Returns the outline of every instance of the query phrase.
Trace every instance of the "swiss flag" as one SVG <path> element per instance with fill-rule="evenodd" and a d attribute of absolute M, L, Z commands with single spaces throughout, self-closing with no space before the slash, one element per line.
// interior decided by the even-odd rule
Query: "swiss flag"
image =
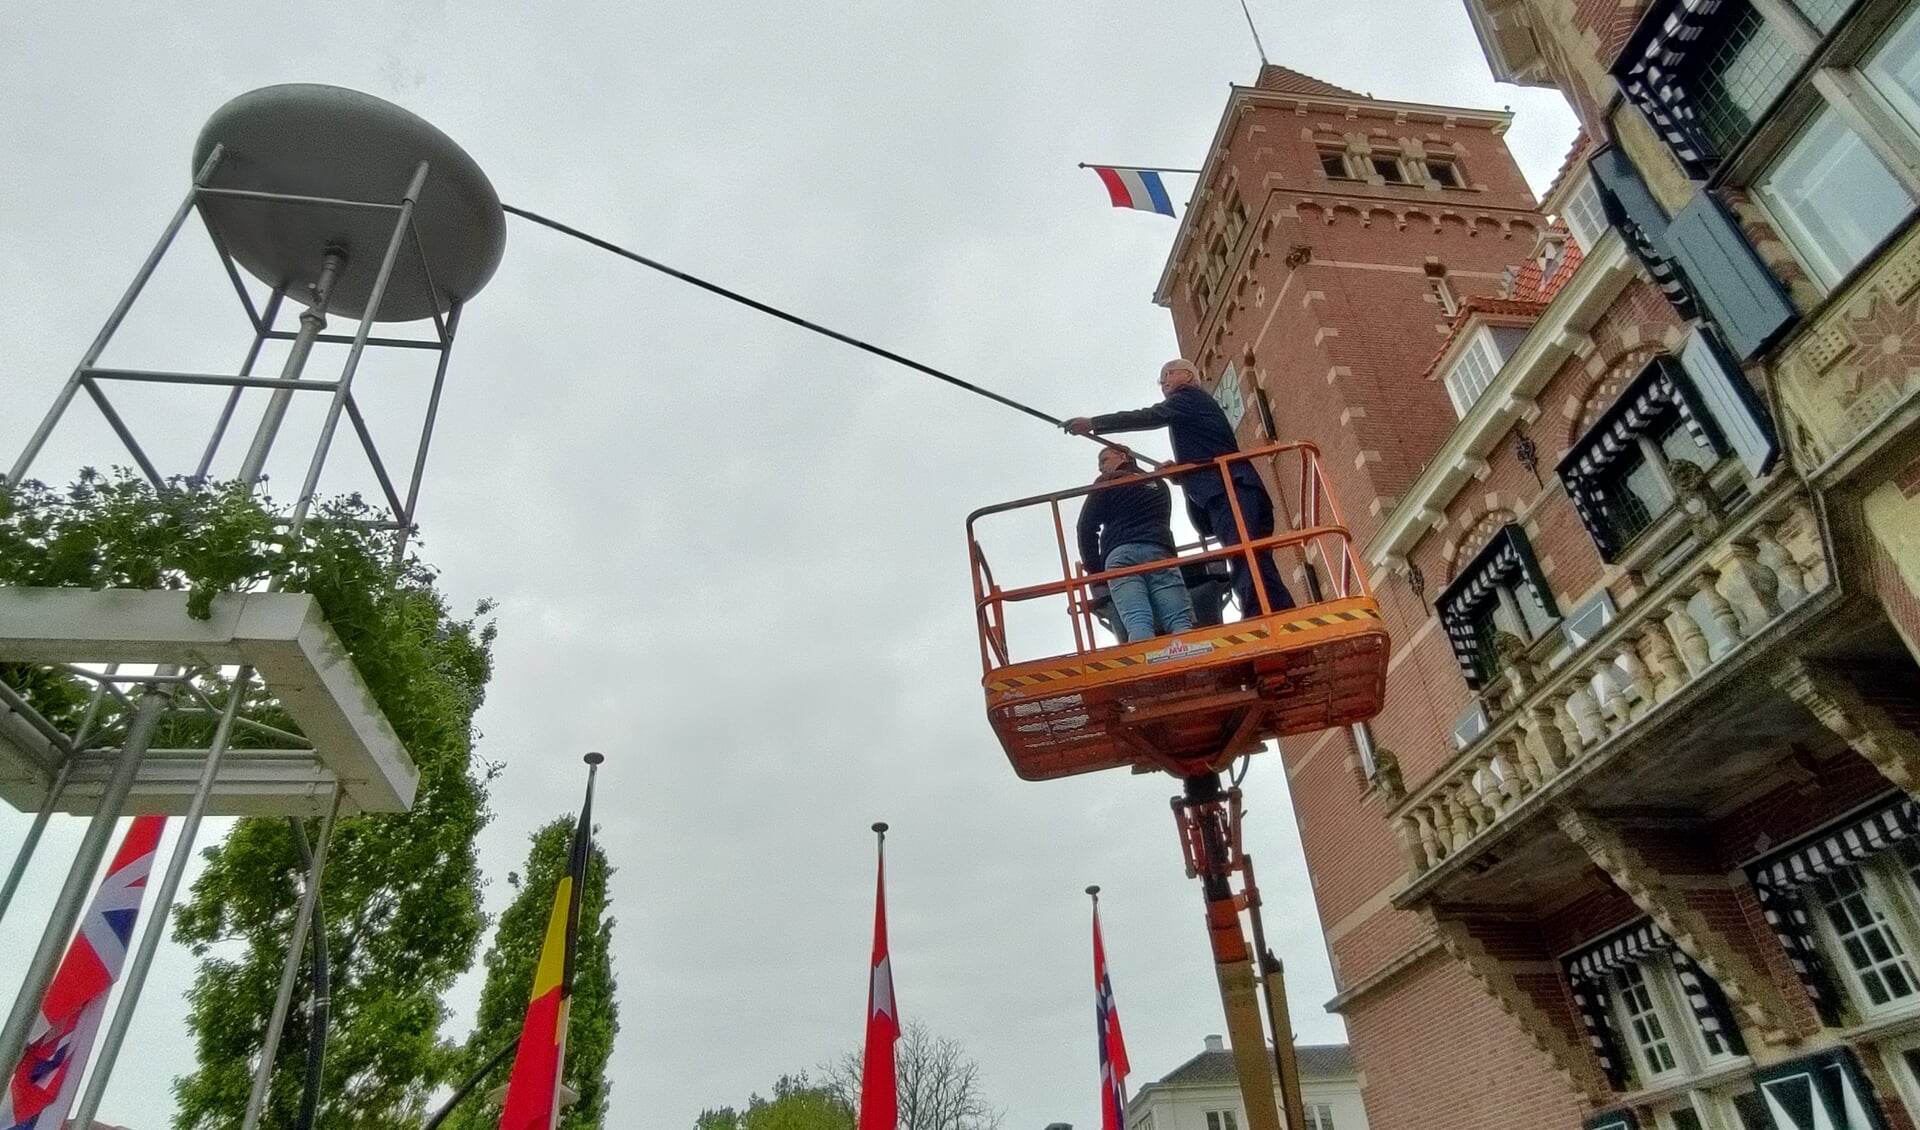
<path fill-rule="evenodd" d="M 885 919 L 884 860 L 882 855 L 878 870 L 874 935 L 870 969 L 869 997 L 861 1087 L 858 1130 L 897 1130 L 898 1102 L 894 1048 L 901 1031 L 893 989 Z"/>

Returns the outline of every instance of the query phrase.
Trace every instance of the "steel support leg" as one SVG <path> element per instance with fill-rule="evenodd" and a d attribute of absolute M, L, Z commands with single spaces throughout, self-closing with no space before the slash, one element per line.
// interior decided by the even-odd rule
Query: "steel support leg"
<path fill-rule="evenodd" d="M 333 829 L 342 798 L 341 788 L 336 784 L 320 833 L 289 943 L 273 1012 L 270 1017 L 242 1124 L 242 1130 L 257 1130 L 270 1086 L 278 1045 L 290 1007 L 305 940 L 322 880 Z"/>
<path fill-rule="evenodd" d="M 10 867 L 4 884 L 0 886 L 0 920 L 4 920 L 5 914 L 23 879 L 26 870 L 50 819 L 53 809 L 66 787 L 74 765 L 74 757 L 70 756 L 61 764 L 45 800 L 35 815 L 33 822 Z"/>
<path fill-rule="evenodd" d="M 418 166 L 398 211 L 394 231 L 369 292 L 367 303 L 329 406 L 302 486 L 290 518 L 291 529 L 297 533 L 302 527 L 318 488 L 318 482 L 343 410 L 347 402 L 360 361 L 412 221 L 413 210 L 426 181 L 430 167 L 424 160 Z"/>
<path fill-rule="evenodd" d="M 144 983 L 168 924 L 173 903 L 186 866 L 192 858 L 198 830 L 208 805 L 243 702 L 255 672 L 249 667 L 241 667 L 233 679 L 228 704 L 209 747 L 207 761 L 184 816 L 165 872 L 153 899 L 152 910 L 134 956 L 124 972 L 122 993 L 99 1049 L 78 1108 L 71 1116 L 74 1127 L 91 1127 L 113 1071 L 143 989 Z"/>
<path fill-rule="evenodd" d="M 144 263 L 75 369 L 10 470 L 6 480 L 16 484 L 23 481 L 30 467 L 82 385 L 84 373 L 95 364 L 122 323 L 182 227 L 197 200 L 200 189 L 211 176 L 224 156 L 224 146 L 216 144 L 197 173 L 192 186 Z"/>
<path fill-rule="evenodd" d="M 0 1063 L 18 1064 L 24 1054 L 35 1020 L 82 910 L 155 730 L 173 700 L 172 684 L 149 685 L 140 698 L 135 718 L 40 939 L 0 1037 Z M 155 674 L 169 677 L 177 672 L 173 667 L 161 667 Z"/>

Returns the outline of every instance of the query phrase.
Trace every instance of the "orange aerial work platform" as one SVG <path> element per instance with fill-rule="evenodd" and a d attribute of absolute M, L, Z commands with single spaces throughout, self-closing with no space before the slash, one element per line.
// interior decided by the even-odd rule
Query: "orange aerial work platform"
<path fill-rule="evenodd" d="M 1165 770 L 1183 778 L 1220 769 L 1268 739 L 1359 722 L 1377 714 L 1383 702 L 1388 636 L 1311 443 L 1287 443 L 1144 474 L 1140 480 L 1191 481 L 1196 474 L 1228 476 L 1237 462 L 1254 466 L 1268 483 L 1293 487 L 1274 499 L 1277 518 L 1293 517 L 1293 527 L 1249 543 L 1237 498 L 1233 506 L 1242 544 L 1227 548 L 1185 547 L 1174 562 L 1164 561 L 1088 574 L 1073 564 L 1066 507 L 1102 488 L 1094 484 L 981 508 L 967 519 L 988 716 L 1017 774 L 1027 780 L 1041 780 L 1124 766 L 1139 772 Z M 1096 638 L 1096 587 L 1119 577 L 1165 569 L 1179 565 L 1195 595 L 1199 626 L 1178 634 L 1107 646 Z M 1282 571 L 1307 578 L 1296 607 L 1278 610 L 1253 571 L 1259 607 L 1228 623 L 1212 623 L 1202 590 L 1222 587 L 1221 566 L 1236 556 L 1249 566 L 1260 552 L 1274 552 Z M 1044 581 L 1005 588 L 997 581 L 979 537 L 982 522 L 1049 519 L 1054 545 Z M 1011 615 L 1050 653 L 1065 644 L 1058 615 L 1071 625 L 1072 650 L 1024 658 L 1013 646 L 1008 629 Z M 1030 531 L 1022 543 L 1030 554 L 1036 540 Z"/>

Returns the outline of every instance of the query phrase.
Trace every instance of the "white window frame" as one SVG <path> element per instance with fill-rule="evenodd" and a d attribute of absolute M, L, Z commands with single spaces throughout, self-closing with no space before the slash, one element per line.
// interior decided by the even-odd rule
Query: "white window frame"
<path fill-rule="evenodd" d="M 1652 955 L 1606 976 L 1606 993 L 1619 1041 L 1634 1066 L 1635 1077 L 1644 1088 L 1698 1074 L 1699 1060 L 1689 1037 L 1696 1024 L 1678 991 L 1670 960 L 1663 955 Z M 1657 1069 L 1649 1058 L 1649 1051 L 1637 1036 L 1633 1018 L 1636 1014 L 1626 999 L 1623 988 L 1629 969 L 1638 972 L 1648 1004 L 1646 1012 L 1660 1027 L 1660 1040 L 1673 1062 L 1671 1067 Z"/>
<path fill-rule="evenodd" d="M 1337 1130 L 1333 1114 L 1333 1105 L 1329 1103 L 1303 1103 L 1303 1113 L 1306 1130 Z"/>
<path fill-rule="evenodd" d="M 1430 154 L 1420 159 L 1419 165 L 1423 183 L 1433 184 L 1445 189 L 1463 189 L 1467 187 L 1467 182 L 1459 160 L 1451 154 Z M 1435 164 L 1444 165 L 1452 170 L 1452 183 L 1443 181 L 1432 175 L 1431 166 Z"/>
<path fill-rule="evenodd" d="M 1610 226 L 1595 183 L 1591 175 L 1582 175 L 1575 189 L 1566 196 L 1560 215 L 1573 239 L 1583 252 L 1590 252 L 1605 235 Z"/>
<path fill-rule="evenodd" d="M 1822 288 L 1830 292 L 1861 263 L 1839 264 L 1798 219 L 1793 209 L 1766 182 L 1815 126 L 1835 126 L 1873 157 L 1890 179 L 1908 198 L 1908 207 L 1891 231 L 1909 223 L 1920 208 L 1920 182 L 1911 167 L 1920 161 L 1920 108 L 1911 94 L 1890 81 L 1879 62 L 1894 40 L 1903 34 L 1913 36 L 1920 25 L 1920 4 L 1911 7 L 1851 65 L 1841 63 L 1818 70 L 1807 84 L 1813 88 L 1817 107 L 1795 133 L 1751 180 L 1753 196 L 1796 257 Z M 1811 45 L 1820 43 L 1825 34 L 1796 9 L 1791 14 L 1796 26 L 1784 30 Z M 1873 254 L 1869 247 L 1861 261 Z"/>
<path fill-rule="evenodd" d="M 1239 1130 L 1239 1112 L 1232 1108 L 1205 1110 L 1205 1119 L 1208 1130 Z"/>
<path fill-rule="evenodd" d="M 1489 327 L 1479 325 L 1472 332 L 1445 378 L 1446 387 L 1458 416 L 1463 420 L 1472 407 L 1492 384 L 1503 366 L 1506 359 Z"/>
<path fill-rule="evenodd" d="M 1909 205 L 1905 213 L 1889 230 L 1896 230 L 1912 216 L 1916 206 L 1911 192 L 1899 184 L 1898 178 L 1868 143 L 1834 107 L 1822 104 L 1756 180 L 1753 195 L 1802 265 L 1829 292 L 1872 254 L 1872 247 L 1863 250 L 1860 259 L 1845 263 L 1835 257 L 1840 249 L 1827 247 L 1801 217 L 1801 211 L 1771 184 L 1771 177 L 1790 157 L 1798 156 L 1798 145 L 1818 129 L 1838 130 L 1843 141 L 1849 139 L 1874 160 L 1893 183 L 1907 193 Z"/>
<path fill-rule="evenodd" d="M 1365 156 L 1367 175 L 1366 179 L 1370 182 L 1376 180 L 1385 185 L 1404 185 L 1424 183 L 1424 178 L 1418 182 L 1408 175 L 1408 169 L 1401 153 L 1395 152 L 1370 152 Z M 1390 161 L 1397 171 L 1398 179 L 1390 180 L 1377 168 L 1376 161 Z"/>
<path fill-rule="evenodd" d="M 1608 1009 L 1623 1052 L 1628 1056 L 1641 1087 L 1666 1086 L 1730 1065 L 1745 1062 L 1747 1057 L 1733 1052 L 1724 1039 L 1722 1051 L 1713 1051 L 1682 986 L 1670 953 L 1650 954 L 1634 964 L 1643 979 L 1653 1016 L 1657 1019 L 1675 1066 L 1659 1073 L 1652 1070 L 1645 1050 L 1636 1037 L 1621 989 L 1624 969 L 1608 974 L 1605 986 Z M 1697 1091 L 1688 1101 L 1707 1129 L 1715 1130 L 1724 1118 L 1712 1097 Z M 1657 1122 L 1664 1130 L 1671 1125 L 1667 1120 Z"/>
<path fill-rule="evenodd" d="M 1352 155 L 1343 148 L 1330 145 L 1324 145 L 1317 148 L 1317 155 L 1322 173 L 1330 180 L 1336 179 L 1350 181 L 1364 180 L 1366 178 L 1354 176 Z M 1338 159 L 1345 171 L 1338 176 L 1326 171 L 1325 161 L 1330 157 Z"/>
<path fill-rule="evenodd" d="M 1876 1005 L 1870 998 L 1860 974 L 1847 957 L 1827 909 L 1810 884 L 1797 891 L 1807 911 L 1823 961 L 1842 984 L 1850 1004 L 1859 1016 L 1875 1019 L 1920 1011 L 1920 894 L 1902 851 L 1894 849 L 1877 853 L 1849 868 L 1860 873 L 1871 908 L 1880 916 L 1888 933 L 1904 952 L 1912 990 L 1907 996 Z"/>

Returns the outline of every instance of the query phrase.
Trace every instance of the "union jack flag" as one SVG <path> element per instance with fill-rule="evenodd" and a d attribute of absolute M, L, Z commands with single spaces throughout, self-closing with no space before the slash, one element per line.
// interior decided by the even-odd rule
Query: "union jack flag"
<path fill-rule="evenodd" d="M 1123 1130 L 1126 1101 L 1124 1083 L 1130 1069 L 1107 968 L 1096 905 L 1093 922 L 1094 975 L 1096 990 L 1096 1012 L 1102 1091 L 1102 1130 Z"/>
<path fill-rule="evenodd" d="M 111 989 L 125 961 L 166 817 L 138 816 L 133 821 L 46 994 L 21 1061 L 10 1075 L 5 1095 L 0 1095 L 0 1130 L 60 1130 L 73 1103 Z"/>

